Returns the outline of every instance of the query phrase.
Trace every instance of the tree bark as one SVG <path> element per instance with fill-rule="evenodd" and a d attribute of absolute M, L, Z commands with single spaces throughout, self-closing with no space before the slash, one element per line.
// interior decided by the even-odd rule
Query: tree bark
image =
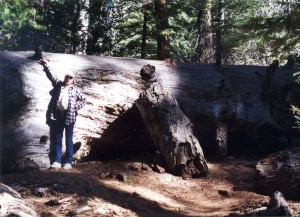
<path fill-rule="evenodd" d="M 227 154 L 227 148 L 228 132 L 228 128 L 226 123 L 222 121 L 218 121 L 216 124 L 216 145 L 217 151 L 216 149 L 217 154 L 221 157 L 225 157 Z"/>
<path fill-rule="evenodd" d="M 282 192 L 287 198 L 299 199 L 300 185 L 299 187 L 300 179 L 300 148 L 293 149 L 285 150 L 268 156 L 257 163 L 256 168 L 256 179 L 255 188 L 257 192 L 267 195 L 271 195 L 273 192 L 278 191 Z"/>
<path fill-rule="evenodd" d="M 224 0 L 218 0 L 217 3 L 217 10 L 216 35 L 216 65 L 219 66 L 222 64 L 223 58 L 223 47 L 224 27 Z"/>
<path fill-rule="evenodd" d="M 167 2 L 166 0 L 155 0 L 155 7 L 156 27 L 157 47 L 157 58 L 158 60 L 162 60 L 166 59 L 170 57 L 169 48 L 169 36 L 163 31 L 167 30 L 168 26 L 168 15 L 166 6 Z"/>
<path fill-rule="evenodd" d="M 198 57 L 199 55 L 198 62 L 201 63 L 213 63 L 214 61 L 214 54 L 213 41 L 212 26 L 211 5 L 212 4 L 211 0 L 205 0 L 204 2 L 200 4 L 200 6 L 198 16 L 198 23 L 197 21 L 198 29 L 197 49 Z"/>
<path fill-rule="evenodd" d="M 81 32 L 79 32 L 82 28 L 81 19 L 80 15 L 82 8 L 81 9 L 82 5 L 81 7 L 82 2 L 80 1 L 76 2 L 76 0 L 72 6 L 74 7 L 74 11 L 72 20 L 71 29 L 71 39 L 72 43 L 71 45 L 71 49 L 70 49 L 72 54 L 76 54 L 78 51 L 78 46 L 80 45 L 79 34 Z"/>
<path fill-rule="evenodd" d="M 141 113 L 144 122 L 154 142 L 167 163 L 169 169 L 172 173 L 180 175 L 184 177 L 198 177 L 207 175 L 208 169 L 202 149 L 197 139 L 192 132 L 192 123 L 184 114 L 180 108 L 174 96 L 166 92 L 158 83 L 153 83 L 149 89 L 142 93 L 136 103 Z"/>
<path fill-rule="evenodd" d="M 143 10 L 142 8 L 144 18 L 143 21 L 142 39 L 141 48 L 141 58 L 144 59 L 146 58 L 146 50 L 147 32 L 148 18 L 149 14 L 148 16 L 149 10 L 149 4 L 148 0 L 143 0 Z"/>

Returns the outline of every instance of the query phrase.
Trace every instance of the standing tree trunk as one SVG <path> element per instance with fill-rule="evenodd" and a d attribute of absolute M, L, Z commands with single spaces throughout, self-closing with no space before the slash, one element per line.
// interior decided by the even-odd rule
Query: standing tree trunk
<path fill-rule="evenodd" d="M 40 59 L 41 57 L 40 43 L 41 39 L 41 31 L 40 29 L 36 29 L 35 36 L 34 44 L 34 48 L 35 52 L 33 56 L 34 59 Z M 39 4 L 38 13 L 39 16 L 43 16 L 44 14 L 45 4 L 45 0 L 40 0 Z M 42 24 L 40 23 L 39 23 L 37 24 Z"/>
<path fill-rule="evenodd" d="M 192 132 L 192 122 L 184 114 L 180 108 L 174 96 L 163 90 L 163 88 L 158 83 L 154 83 L 148 90 L 141 94 L 139 98 L 136 102 L 137 106 L 139 109 L 144 122 L 154 142 L 161 154 L 165 159 L 169 169 L 172 173 L 186 177 L 198 177 L 207 175 L 208 171 L 208 167 L 206 163 L 202 149 L 198 141 Z"/>
<path fill-rule="evenodd" d="M 71 33 L 72 39 L 71 37 L 72 43 L 71 52 L 72 54 L 76 54 L 78 47 L 80 43 L 79 35 L 79 31 L 80 31 L 82 27 L 81 26 L 80 20 L 81 10 L 81 1 L 75 1 L 73 6 L 74 8 L 74 12 L 72 22 Z"/>
<path fill-rule="evenodd" d="M 163 31 L 167 30 L 168 26 L 168 14 L 166 6 L 166 0 L 155 0 L 155 10 L 156 24 L 157 44 L 157 59 L 159 60 L 163 60 L 169 58 L 169 36 Z"/>
<path fill-rule="evenodd" d="M 88 25 L 87 29 L 88 35 L 86 41 L 86 54 L 90 55 L 103 54 L 109 52 L 111 49 L 111 45 L 112 37 L 108 35 L 109 30 L 110 32 L 111 24 L 109 16 L 109 13 L 107 9 L 110 6 L 104 1 L 92 1 L 90 0 L 88 4 L 88 10 L 87 8 L 88 18 Z"/>
<path fill-rule="evenodd" d="M 197 23 L 198 27 L 197 51 L 198 55 L 198 62 L 203 63 L 213 63 L 214 61 L 213 37 L 212 30 L 212 23 L 211 18 L 212 20 L 211 13 L 211 0 L 205 0 L 204 3 L 201 3 L 198 15 L 198 19 Z"/>
<path fill-rule="evenodd" d="M 218 0 L 217 11 L 217 18 L 216 35 L 216 65 L 219 66 L 222 64 L 223 46 L 223 39 L 224 17 L 224 0 Z"/>
<path fill-rule="evenodd" d="M 221 157 L 225 157 L 227 154 L 227 147 L 228 133 L 228 129 L 227 125 L 225 121 L 218 121 L 216 124 L 216 142 L 217 154 Z"/>
<path fill-rule="evenodd" d="M 148 18 L 149 8 L 149 4 L 148 0 L 143 0 L 143 13 L 144 17 L 143 24 L 142 36 L 141 51 L 141 58 L 144 59 L 146 58 L 146 48 L 147 32 L 147 26 Z"/>

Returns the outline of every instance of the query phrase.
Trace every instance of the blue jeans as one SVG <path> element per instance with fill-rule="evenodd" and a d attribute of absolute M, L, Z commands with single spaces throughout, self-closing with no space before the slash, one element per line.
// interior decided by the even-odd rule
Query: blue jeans
<path fill-rule="evenodd" d="M 62 143 L 63 133 L 65 129 L 66 148 L 65 163 L 67 163 L 72 164 L 73 148 L 73 139 L 74 123 L 69 125 L 65 125 L 65 115 L 64 115 L 60 117 L 55 121 L 54 122 L 52 127 L 55 127 L 53 128 L 54 144 L 54 152 L 55 150 L 54 162 L 62 163 Z"/>

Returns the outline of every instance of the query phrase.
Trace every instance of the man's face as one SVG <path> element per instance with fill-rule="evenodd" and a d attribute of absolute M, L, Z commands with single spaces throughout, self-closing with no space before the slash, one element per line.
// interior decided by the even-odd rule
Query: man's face
<path fill-rule="evenodd" d="M 74 79 L 72 76 L 66 75 L 64 79 L 65 86 L 68 86 L 74 83 L 73 81 Z"/>

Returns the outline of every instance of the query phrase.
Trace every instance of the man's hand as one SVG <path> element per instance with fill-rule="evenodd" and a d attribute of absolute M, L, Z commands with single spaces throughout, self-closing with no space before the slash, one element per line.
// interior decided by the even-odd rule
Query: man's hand
<path fill-rule="evenodd" d="M 42 57 L 39 61 L 38 63 L 44 66 L 47 66 L 47 62 L 48 62 L 46 58 Z"/>

